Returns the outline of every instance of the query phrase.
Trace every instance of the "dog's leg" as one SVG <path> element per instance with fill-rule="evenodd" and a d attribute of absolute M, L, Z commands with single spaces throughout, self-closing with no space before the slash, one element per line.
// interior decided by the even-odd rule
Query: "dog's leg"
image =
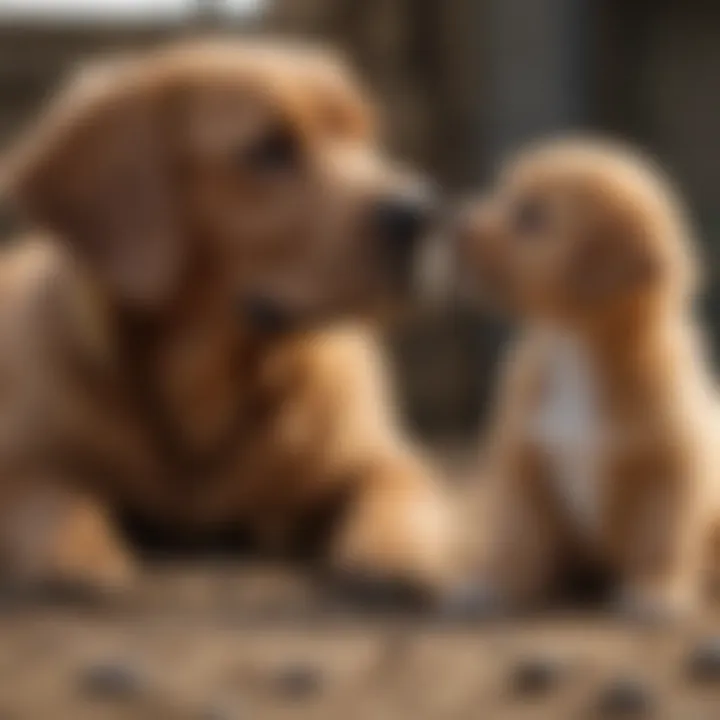
<path fill-rule="evenodd" d="M 135 565 L 103 505 L 84 495 L 63 489 L 57 484 L 25 484 L 21 491 L 4 493 L 0 510 L 0 555 L 7 580 L 23 585 L 105 592 L 120 590 L 129 584 L 135 574 Z"/>

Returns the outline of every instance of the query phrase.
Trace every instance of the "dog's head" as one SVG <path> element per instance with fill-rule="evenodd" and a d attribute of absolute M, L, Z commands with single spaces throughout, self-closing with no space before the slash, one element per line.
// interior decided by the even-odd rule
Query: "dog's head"
<path fill-rule="evenodd" d="M 526 153 L 506 168 L 493 192 L 484 200 L 472 203 L 463 211 L 457 236 L 458 254 L 465 282 L 492 304 L 512 314 L 546 320 L 582 322 L 593 317 L 629 311 L 635 306 L 687 297 L 692 287 L 694 273 L 687 243 L 688 233 L 676 198 L 653 165 L 628 151 L 604 142 L 568 140 L 551 143 Z"/>
<path fill-rule="evenodd" d="M 340 313 L 365 312 L 400 296 L 409 288 L 415 248 L 430 220 L 432 200 L 424 181 L 393 164 L 380 152 L 368 102 L 344 65 L 324 52 L 308 48 L 247 43 L 209 43 L 173 47 L 88 69 L 65 90 L 5 166 L 10 190 L 31 215 L 54 230 L 109 288 L 118 301 L 149 309 L 171 302 L 189 278 L 205 278 L 239 313 L 263 322 L 282 319 L 302 321 Z"/>

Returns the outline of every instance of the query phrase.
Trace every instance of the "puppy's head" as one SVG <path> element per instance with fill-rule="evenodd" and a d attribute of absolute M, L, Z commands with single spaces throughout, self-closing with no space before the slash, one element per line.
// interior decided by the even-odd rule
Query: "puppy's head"
<path fill-rule="evenodd" d="M 415 248 L 431 217 L 431 197 L 423 181 L 389 162 L 379 149 L 367 101 L 345 66 L 318 50 L 247 43 L 241 44 L 199 44 L 169 48 L 86 70 L 61 96 L 4 167 L 10 190 L 31 215 L 56 231 L 109 288 L 118 301 L 150 309 L 173 301 L 183 286 L 202 278 L 239 314 L 274 323 L 283 318 L 300 321 L 335 313 L 364 312 L 405 293 L 410 282 Z"/>
<path fill-rule="evenodd" d="M 493 192 L 483 200 L 469 205 L 462 214 L 456 242 L 463 280 L 490 303 L 511 314 L 545 320 L 582 322 L 592 317 L 630 311 L 634 306 L 679 301 L 688 295 L 693 285 L 693 272 L 684 219 L 673 193 L 651 164 L 618 147 L 601 141 L 557 141 L 526 153 L 506 168 Z"/>

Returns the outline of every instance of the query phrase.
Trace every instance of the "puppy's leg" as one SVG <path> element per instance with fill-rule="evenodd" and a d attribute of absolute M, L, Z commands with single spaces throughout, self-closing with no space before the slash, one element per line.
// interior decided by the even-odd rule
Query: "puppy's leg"
<path fill-rule="evenodd" d="M 543 464 L 529 450 L 518 447 L 506 455 L 506 460 L 492 479 L 483 513 L 482 542 L 479 573 L 476 579 L 478 595 L 491 612 L 509 612 L 527 609 L 543 601 L 552 591 L 552 584 L 556 580 L 562 558 L 562 529 L 551 499 Z"/>
<path fill-rule="evenodd" d="M 626 500 L 625 530 L 615 538 L 622 576 L 618 602 L 620 610 L 639 619 L 658 620 L 672 619 L 686 615 L 696 607 L 700 597 L 703 554 L 703 546 L 708 530 L 700 494 L 696 492 L 701 486 L 690 472 L 682 472 L 681 468 L 669 478 L 667 469 L 672 467 L 671 461 L 667 461 L 665 470 L 653 463 L 650 475 L 638 472 L 634 480 L 635 496 Z"/>
<path fill-rule="evenodd" d="M 0 557 L 9 580 L 23 584 L 95 591 L 115 591 L 126 587 L 134 577 L 135 567 L 132 557 L 124 546 L 104 507 L 87 496 L 64 489 L 59 483 L 26 484 L 22 490 L 4 493 L 0 510 Z"/>
<path fill-rule="evenodd" d="M 399 455 L 395 457 L 379 458 L 367 467 L 357 479 L 348 508 L 330 548 L 332 563 L 344 576 L 367 582 L 366 588 L 377 582 L 377 587 L 427 590 L 431 594 L 441 591 L 452 572 L 454 537 L 449 499 L 417 458 Z"/>

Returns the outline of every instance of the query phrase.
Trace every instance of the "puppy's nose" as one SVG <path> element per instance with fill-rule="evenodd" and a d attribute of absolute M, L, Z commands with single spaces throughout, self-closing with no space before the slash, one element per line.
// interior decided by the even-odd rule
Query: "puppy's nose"
<path fill-rule="evenodd" d="M 411 193 L 399 194 L 385 197 L 377 201 L 372 211 L 373 223 L 383 254 L 398 271 L 404 269 L 411 261 L 419 241 L 430 228 L 436 213 L 436 203 L 430 192 L 424 190 Z"/>

